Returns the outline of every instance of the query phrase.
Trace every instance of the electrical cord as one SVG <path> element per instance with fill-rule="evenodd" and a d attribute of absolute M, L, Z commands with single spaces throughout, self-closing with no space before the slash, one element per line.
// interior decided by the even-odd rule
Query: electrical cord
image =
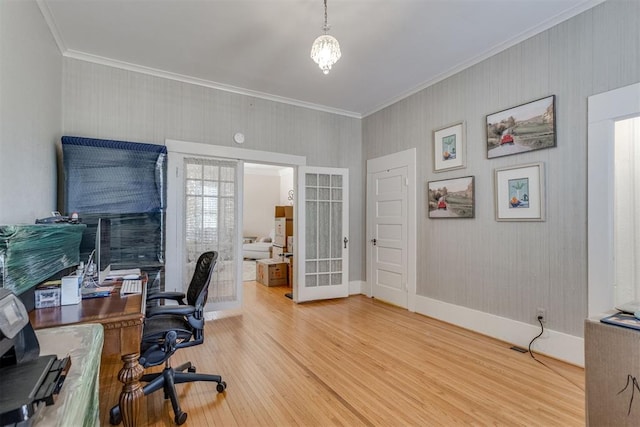
<path fill-rule="evenodd" d="M 531 357 L 537 362 L 544 366 L 551 371 L 555 373 L 584 392 L 584 388 L 572 381 L 568 378 L 552 368 L 540 360 L 536 358 L 532 349 L 532 346 L 535 341 L 543 335 L 544 331 L 544 326 L 542 320 L 542 316 L 538 316 L 537 319 L 540 324 L 541 328 L 541 332 L 531 340 L 528 346 L 528 351 Z"/>
<path fill-rule="evenodd" d="M 533 342 L 542 336 L 544 332 L 544 328 L 541 315 L 536 318 L 539 322 L 541 327 L 541 332 L 531 340 L 528 346 L 528 350 L 532 358 L 540 363 L 543 363 L 536 359 L 531 349 Z"/>
<path fill-rule="evenodd" d="M 625 387 L 617 393 L 618 395 L 624 392 L 629 386 L 631 383 L 631 395 L 628 410 L 628 416 L 630 415 L 635 394 L 636 388 L 640 393 L 640 385 L 636 377 L 635 377 L 628 373 L 627 380 Z"/>

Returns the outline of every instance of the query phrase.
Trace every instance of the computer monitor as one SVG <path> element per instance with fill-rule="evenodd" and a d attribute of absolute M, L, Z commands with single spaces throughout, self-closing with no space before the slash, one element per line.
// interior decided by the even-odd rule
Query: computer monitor
<path fill-rule="evenodd" d="M 110 252 L 111 232 L 111 222 L 109 219 L 99 218 L 96 231 L 95 246 L 95 264 L 98 271 L 98 283 L 102 284 L 110 273 L 111 267 L 111 256 Z"/>

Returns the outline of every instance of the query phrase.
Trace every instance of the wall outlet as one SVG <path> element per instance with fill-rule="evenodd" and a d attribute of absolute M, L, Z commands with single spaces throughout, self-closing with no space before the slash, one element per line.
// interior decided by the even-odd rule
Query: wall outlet
<path fill-rule="evenodd" d="M 547 317 L 546 310 L 545 308 L 537 308 L 536 313 L 536 320 L 541 317 L 541 321 L 544 323 L 548 322 L 547 321 Z"/>

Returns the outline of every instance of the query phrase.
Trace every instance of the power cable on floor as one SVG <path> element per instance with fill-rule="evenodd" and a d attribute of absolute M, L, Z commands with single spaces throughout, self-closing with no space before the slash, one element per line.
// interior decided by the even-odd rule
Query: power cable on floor
<path fill-rule="evenodd" d="M 541 332 L 531 340 L 528 346 L 528 351 L 531 356 L 535 361 L 539 363 L 566 380 L 573 385 L 584 392 L 584 388 L 572 381 L 561 373 L 550 367 L 546 364 L 540 360 L 536 358 L 532 350 L 532 346 L 534 342 L 543 335 L 544 331 L 544 326 L 542 320 L 542 316 L 538 316 L 537 319 L 539 321 L 541 328 Z"/>

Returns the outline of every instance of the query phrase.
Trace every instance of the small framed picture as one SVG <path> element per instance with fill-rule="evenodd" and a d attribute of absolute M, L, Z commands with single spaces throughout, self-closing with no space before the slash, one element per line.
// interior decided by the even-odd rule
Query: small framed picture
<path fill-rule="evenodd" d="M 438 130 L 434 130 L 434 172 L 438 172 L 455 169 L 464 168 L 466 164 L 465 129 L 464 121 Z"/>
<path fill-rule="evenodd" d="M 492 158 L 547 148 L 556 146 L 555 94 L 547 97 L 489 115 L 486 119 L 487 147 L 487 157 Z"/>
<path fill-rule="evenodd" d="M 474 176 L 466 177 L 441 180 L 428 182 L 427 196 L 428 204 L 428 214 L 429 218 L 474 218 L 475 214 L 475 199 Z"/>
<path fill-rule="evenodd" d="M 494 181 L 496 218 L 497 221 L 545 221 L 544 163 L 535 163 L 525 165 L 496 169 Z"/>

